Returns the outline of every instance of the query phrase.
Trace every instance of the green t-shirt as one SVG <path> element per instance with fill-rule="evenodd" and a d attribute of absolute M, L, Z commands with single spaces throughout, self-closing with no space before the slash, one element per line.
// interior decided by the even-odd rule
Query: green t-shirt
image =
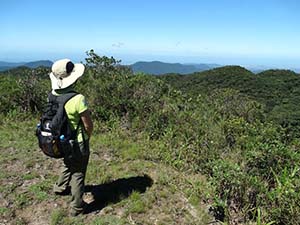
<path fill-rule="evenodd" d="M 80 120 L 80 114 L 87 110 L 88 110 L 87 102 L 85 97 L 81 94 L 77 94 L 77 95 L 71 98 L 65 105 L 65 110 L 67 114 L 68 119 L 72 130 L 76 130 Z M 88 136 L 83 128 L 82 123 L 81 125 L 78 129 L 77 138 L 78 143 L 83 141 L 83 137 L 82 134 L 84 134 L 84 139 L 87 140 L 88 138 Z M 59 91 L 54 91 L 53 89 L 52 94 L 58 96 L 64 93 L 65 92 L 61 92 L 57 93 Z"/>

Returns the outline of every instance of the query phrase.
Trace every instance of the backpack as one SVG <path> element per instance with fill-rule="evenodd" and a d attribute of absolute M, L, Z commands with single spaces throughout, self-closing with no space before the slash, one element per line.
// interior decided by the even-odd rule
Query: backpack
<path fill-rule="evenodd" d="M 79 93 L 74 92 L 70 92 L 60 96 L 56 96 L 51 93 L 48 96 L 48 102 L 44 111 L 41 117 L 40 122 L 37 126 L 36 133 L 38 140 L 39 146 L 43 153 L 50 157 L 55 158 L 63 158 L 66 152 L 70 147 L 70 141 L 75 139 L 77 134 L 79 123 L 76 130 L 72 132 L 67 116 L 64 106 L 71 98 Z"/>

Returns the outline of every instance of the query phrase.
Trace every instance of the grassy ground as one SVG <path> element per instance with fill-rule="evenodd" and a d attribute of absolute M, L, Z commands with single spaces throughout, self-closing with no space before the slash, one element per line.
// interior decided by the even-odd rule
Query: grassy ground
<path fill-rule="evenodd" d="M 114 131 L 95 134 L 91 141 L 91 155 L 86 178 L 86 192 L 83 199 L 91 205 L 92 210 L 88 214 L 74 218 L 68 216 L 68 204 L 71 196 L 55 196 L 52 192 L 52 186 L 58 176 L 61 160 L 55 160 L 48 158 L 38 150 L 34 129 L 36 120 L 31 117 L 15 120 L 3 117 L 0 123 L 0 212 L 0 224 L 35 224 L 39 225 L 48 224 L 157 224 L 217 224 L 208 213 L 208 203 L 204 204 L 204 199 L 213 191 L 203 176 L 199 175 L 180 172 L 159 162 L 148 159 L 147 154 L 153 147 L 141 137 L 132 137 L 125 131 Z"/>

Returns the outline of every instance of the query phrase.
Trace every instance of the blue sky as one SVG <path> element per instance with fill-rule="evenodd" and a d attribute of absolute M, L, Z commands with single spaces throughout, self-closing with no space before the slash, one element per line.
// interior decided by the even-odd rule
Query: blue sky
<path fill-rule="evenodd" d="M 135 0 L 94 1 L 90 0 L 80 1 L 72 1 L 2 0 L 0 4 L 0 61 L 26 61 L 42 59 L 54 60 L 67 57 L 76 60 L 83 60 L 87 49 L 95 49 L 98 54 L 103 55 L 114 56 L 126 63 L 131 63 L 141 60 L 160 60 L 168 62 L 195 63 L 209 63 L 251 65 L 261 65 L 286 68 L 291 67 L 300 68 L 300 1 L 292 0 L 187 0 L 153 0 L 149 1 Z"/>

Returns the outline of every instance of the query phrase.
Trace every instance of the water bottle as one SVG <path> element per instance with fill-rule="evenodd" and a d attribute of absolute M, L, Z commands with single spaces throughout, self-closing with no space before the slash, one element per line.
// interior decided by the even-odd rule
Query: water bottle
<path fill-rule="evenodd" d="M 65 140 L 65 136 L 62 134 L 60 137 L 60 142 L 64 142 Z"/>
<path fill-rule="evenodd" d="M 40 131 L 41 124 L 39 122 L 36 126 L 36 128 L 35 132 L 36 136 L 38 136 Z"/>

